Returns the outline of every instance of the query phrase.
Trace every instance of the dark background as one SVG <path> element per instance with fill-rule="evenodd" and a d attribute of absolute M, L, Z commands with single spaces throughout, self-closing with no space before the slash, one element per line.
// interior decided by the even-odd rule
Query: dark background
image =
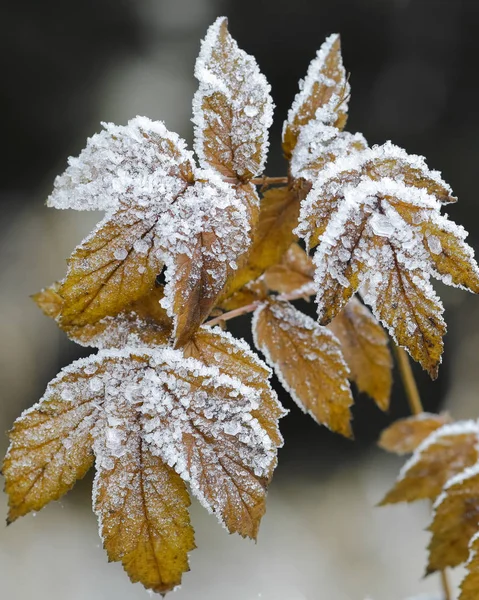
<path fill-rule="evenodd" d="M 390 140 L 413 153 L 425 155 L 430 166 L 443 172 L 460 201 L 447 209 L 453 219 L 467 226 L 472 246 L 479 250 L 479 234 L 477 184 L 479 168 L 479 2 L 475 0 L 217 0 L 81 0 L 27 0 L 0 2 L 0 112 L 1 116 L 0 259 L 1 429 L 6 430 L 17 415 L 40 397 L 48 380 L 73 359 L 90 352 L 68 342 L 26 297 L 64 274 L 64 259 L 98 217 L 48 211 L 43 205 L 55 178 L 66 166 L 66 158 L 84 148 L 86 138 L 100 129 L 100 120 L 112 120 L 122 124 L 138 113 L 166 121 L 166 125 L 191 140 L 190 101 L 195 89 L 193 70 L 200 39 L 218 14 L 228 15 L 231 33 L 245 50 L 254 55 L 272 86 L 276 107 L 267 175 L 281 175 L 286 171 L 279 144 L 282 123 L 309 63 L 328 34 L 341 32 L 344 62 L 351 75 L 352 92 L 348 130 L 362 132 L 371 144 Z M 287 445 L 281 452 L 277 477 L 287 482 L 295 476 L 315 476 L 355 460 L 371 447 L 381 429 L 393 418 L 408 413 L 401 386 L 396 382 L 391 413 L 384 416 L 367 397 L 357 396 L 354 426 L 357 442 L 344 441 L 313 423 L 277 388 L 291 414 L 281 422 Z M 416 368 L 426 408 L 437 410 L 447 396 L 461 349 L 467 346 L 472 365 L 479 346 L 474 299 L 463 292 L 437 286 L 446 304 L 450 334 L 446 338 L 445 360 L 438 382 L 432 383 Z M 249 320 L 232 323 L 232 331 L 249 339 Z M 477 417 L 477 407 L 468 405 L 456 412 Z"/>

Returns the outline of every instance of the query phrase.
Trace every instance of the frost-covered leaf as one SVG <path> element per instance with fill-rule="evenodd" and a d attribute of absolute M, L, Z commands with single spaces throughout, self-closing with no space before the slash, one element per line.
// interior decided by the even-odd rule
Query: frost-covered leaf
<path fill-rule="evenodd" d="M 450 567 L 454 567 L 466 561 L 469 555 L 469 541 L 479 528 L 479 467 L 475 465 L 452 478 L 446 483 L 443 493 L 438 497 L 434 505 L 432 522 L 428 529 L 432 534 L 429 546 L 429 560 L 427 570 L 427 574 Z"/>
<path fill-rule="evenodd" d="M 445 425 L 452 422 L 452 420 L 448 413 L 435 414 L 433 413 L 422 412 L 420 414 L 397 420 L 381 433 L 378 445 L 385 450 L 389 452 L 401 455 L 414 452 L 425 439 L 436 430 Z"/>
<path fill-rule="evenodd" d="M 461 592 L 459 596 L 459 600 L 476 600 L 479 588 L 479 532 L 473 536 L 470 542 L 469 551 L 469 559 L 466 566 L 467 572 L 460 586 Z"/>
<path fill-rule="evenodd" d="M 278 378 L 300 408 L 311 415 L 318 423 L 323 424 L 332 430 L 348 437 L 352 436 L 350 407 L 353 401 L 348 381 L 349 370 L 342 356 L 339 342 L 329 330 L 318 325 L 311 319 L 286 302 L 275 301 L 261 306 L 255 313 L 253 321 L 253 331 L 256 347 L 263 352 L 269 365 L 273 368 Z"/>
<path fill-rule="evenodd" d="M 301 247 L 297 243 L 293 243 L 284 255 L 281 262 L 268 268 L 264 274 L 264 278 L 268 288 L 274 291 L 285 293 L 290 293 L 306 286 L 311 286 L 314 275 L 314 265 L 311 259 Z"/>
<path fill-rule="evenodd" d="M 160 458 L 153 454 L 141 436 L 141 426 L 134 406 L 112 404 L 109 408 L 107 419 L 114 427 L 106 426 L 95 442 L 96 452 L 101 458 L 97 463 L 97 471 L 95 479 L 93 505 L 99 520 L 100 533 L 110 561 L 121 561 L 133 584 L 140 581 L 147 588 L 157 592 L 164 593 L 180 584 L 183 572 L 188 571 L 188 552 L 195 548 L 193 529 L 190 524 L 188 509 L 190 498 L 185 484 L 179 475 Z"/>
<path fill-rule="evenodd" d="M 442 353 L 442 338 L 445 332 L 445 324 L 442 318 L 443 309 L 429 282 L 431 276 L 440 278 L 447 283 L 457 283 L 475 292 L 479 291 L 479 273 L 471 248 L 464 243 L 465 231 L 440 215 L 441 202 L 453 201 L 450 189 L 441 179 L 437 172 L 429 171 L 421 157 L 409 156 L 402 150 L 389 143 L 382 146 L 356 153 L 326 167 L 319 176 L 301 207 L 299 224 L 295 232 L 304 238 L 308 247 L 318 246 L 315 255 L 318 310 L 321 323 L 326 324 L 339 312 L 358 289 L 377 317 L 387 328 L 398 344 L 407 348 L 410 353 L 432 376 L 436 376 Z"/>
<path fill-rule="evenodd" d="M 222 17 L 217 19 L 208 31 L 196 63 L 195 74 L 199 82 L 199 88 L 195 95 L 193 103 L 195 130 L 195 149 L 203 167 L 212 167 L 224 176 L 236 178 L 245 182 L 263 171 L 268 147 L 268 131 L 272 123 L 273 105 L 267 80 L 260 71 L 254 58 L 240 49 L 228 31 L 226 18 Z"/>
<path fill-rule="evenodd" d="M 224 297 L 228 297 L 251 281 L 256 279 L 269 267 L 278 263 L 284 254 L 296 239 L 293 229 L 297 226 L 301 198 L 305 196 L 305 191 L 300 184 L 292 187 L 271 188 L 265 192 L 261 200 L 259 219 L 248 255 L 247 263 L 238 271 L 228 287 Z"/>
<path fill-rule="evenodd" d="M 268 295 L 268 287 L 266 284 L 263 275 L 257 279 L 252 281 L 245 285 L 226 299 L 222 301 L 218 308 L 224 311 L 230 311 L 250 304 L 257 301 L 261 301 L 266 299 Z"/>
<path fill-rule="evenodd" d="M 246 374 L 248 385 L 220 370 L 170 348 L 151 349 L 134 347 L 117 350 L 101 350 L 97 355 L 77 361 L 64 370 L 50 385 L 42 401 L 19 418 L 11 434 L 11 445 L 4 464 L 7 491 L 10 497 L 10 520 L 39 508 L 67 491 L 92 463 L 93 452 L 96 458 L 95 509 L 99 516 L 101 531 L 110 560 L 120 560 L 133 581 L 141 581 L 146 587 L 163 592 L 178 584 L 187 565 L 187 552 L 195 546 L 187 515 L 188 497 L 181 479 L 188 482 L 192 491 L 207 509 L 214 513 L 230 532 L 237 532 L 244 536 L 255 537 L 265 508 L 266 489 L 276 462 L 277 446 L 281 441 L 276 422 L 283 412 L 267 382 L 268 370 L 245 346 L 217 333 L 200 331 L 197 335 L 206 359 L 216 353 L 237 352 L 229 358 L 229 369 L 238 362 L 237 372 Z"/>
<path fill-rule="evenodd" d="M 427 498 L 433 500 L 440 494 L 443 487 L 449 479 L 476 463 L 479 458 L 478 446 L 479 434 L 479 425 L 474 421 L 464 421 L 445 425 L 435 431 L 421 443 L 414 453 L 401 470 L 398 480 L 382 501 L 381 505 L 402 502 L 410 502 Z"/>
<path fill-rule="evenodd" d="M 59 323 L 70 338 L 81 345 L 99 348 L 123 348 L 127 346 L 142 346 L 153 347 L 167 344 L 172 333 L 172 321 L 160 304 L 164 296 L 163 286 L 156 286 L 151 292 L 131 304 L 115 317 L 105 317 L 95 323 L 82 326 L 70 326 Z M 46 315 L 55 319 L 60 315 L 63 305 L 63 300 L 57 291 L 59 287 L 58 282 L 34 295 L 33 299 Z"/>
<path fill-rule="evenodd" d="M 353 298 L 330 324 L 329 328 L 341 342 L 341 350 L 350 370 L 350 377 L 357 385 L 359 390 L 367 393 L 373 398 L 381 410 L 388 410 L 392 384 L 392 360 L 388 345 L 388 338 L 382 327 L 367 308 L 357 299 Z"/>
<path fill-rule="evenodd" d="M 343 129 L 347 118 L 347 101 L 350 91 L 342 61 L 339 35 L 335 34 L 328 37 L 309 66 L 305 80 L 300 83 L 300 89 L 288 114 L 288 118 L 284 125 L 283 132 L 283 151 L 289 159 L 295 148 L 298 136 L 305 125 L 316 117 L 319 110 L 329 105 L 334 117 L 327 120 L 338 129 Z"/>
<path fill-rule="evenodd" d="M 27 410 L 18 418 L 9 434 L 10 445 L 3 463 L 3 474 L 5 478 L 5 490 L 9 497 L 9 508 L 8 521 L 11 522 L 31 511 L 38 511 L 51 501 L 57 500 L 73 487 L 76 480 L 82 478 L 93 464 L 92 439 L 92 428 L 98 417 L 101 399 L 100 391 L 89 385 L 91 375 L 79 367 L 84 363 L 78 361 L 60 372 L 58 376 L 50 382 L 44 395 L 38 404 Z"/>

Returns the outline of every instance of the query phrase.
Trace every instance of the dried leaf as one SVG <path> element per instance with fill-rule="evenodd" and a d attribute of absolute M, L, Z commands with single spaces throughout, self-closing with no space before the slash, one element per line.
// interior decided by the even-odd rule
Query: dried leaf
<path fill-rule="evenodd" d="M 479 588 L 479 532 L 473 536 L 470 542 L 470 551 L 468 563 L 466 564 L 467 573 L 460 586 L 461 592 L 458 600 L 477 600 L 477 591 Z"/>
<path fill-rule="evenodd" d="M 332 102 L 335 117 L 333 123 L 338 129 L 343 129 L 347 118 L 347 99 L 349 95 L 349 87 L 342 61 L 339 35 L 335 34 L 328 37 L 309 66 L 305 80 L 301 84 L 300 89 L 288 114 L 288 118 L 284 125 L 283 134 L 283 150 L 287 158 L 290 158 L 292 153 L 295 148 L 298 136 L 302 128 L 310 121 L 315 118 L 318 110 Z"/>
<path fill-rule="evenodd" d="M 271 302 L 260 307 L 255 313 L 253 323 L 253 332 L 256 346 L 264 353 L 267 362 L 274 370 L 278 378 L 300 408 L 311 415 L 317 422 L 325 425 L 333 431 L 352 438 L 350 407 L 353 400 L 347 379 L 349 372 L 341 353 L 339 342 L 330 331 L 319 326 L 311 319 L 286 302 Z"/>
<path fill-rule="evenodd" d="M 164 291 L 162 286 L 155 288 L 148 294 L 130 305 L 115 317 L 106 317 L 93 324 L 81 326 L 69 326 L 60 324 L 69 337 L 80 345 L 101 348 L 123 348 L 127 346 L 140 346 L 153 347 L 167 344 L 172 333 L 172 321 L 160 304 L 164 296 Z M 59 283 L 54 283 L 53 285 L 34 295 L 33 299 L 46 315 L 55 318 L 60 314 L 63 306 L 63 298 L 54 290 L 58 289 Z"/>
<path fill-rule="evenodd" d="M 427 498 L 433 500 L 440 494 L 443 487 L 450 478 L 476 463 L 479 458 L 478 446 L 479 426 L 475 421 L 465 421 L 457 423 L 445 425 L 432 433 L 417 449 L 413 455 L 401 470 L 398 480 L 382 501 L 380 505 L 402 502 L 410 502 Z"/>
<path fill-rule="evenodd" d="M 10 433 L 10 445 L 3 464 L 3 472 L 5 479 L 5 490 L 9 497 L 8 523 L 32 511 L 38 511 L 51 501 L 57 500 L 73 487 L 76 480 L 81 479 L 93 464 L 92 440 L 92 428 L 99 414 L 100 394 L 88 386 L 89 375 L 76 369 L 79 363 L 74 363 L 69 367 L 63 369 L 55 379 L 50 382 L 44 395 L 40 402 L 24 412 L 14 425 Z"/>
<path fill-rule="evenodd" d="M 427 574 L 450 567 L 454 567 L 466 561 L 469 555 L 469 543 L 472 536 L 479 530 L 479 469 L 477 465 L 460 473 L 447 482 L 443 492 L 438 498 L 434 506 L 433 520 L 428 529 L 433 533 L 429 547 L 429 560 L 427 570 Z"/>
<path fill-rule="evenodd" d="M 292 232 L 297 224 L 301 198 L 305 196 L 305 189 L 299 183 L 294 187 L 271 188 L 265 192 L 261 201 L 259 220 L 253 238 L 246 265 L 238 270 L 223 296 L 224 300 L 251 281 L 256 279 L 269 267 L 279 262 L 284 254 L 295 240 L 296 236 Z"/>
<path fill-rule="evenodd" d="M 392 384 L 392 360 L 388 345 L 388 338 L 383 329 L 368 309 L 354 297 L 336 318 L 330 323 L 329 328 L 340 341 L 342 352 L 351 373 L 350 377 L 357 385 L 359 390 L 367 393 L 373 398 L 381 410 L 388 410 Z"/>
<path fill-rule="evenodd" d="M 268 145 L 268 131 L 272 123 L 273 105 L 267 80 L 260 71 L 254 58 L 240 49 L 227 30 L 227 18 L 222 17 L 217 19 L 209 29 L 202 45 L 195 69 L 195 74 L 199 82 L 199 88 L 194 97 L 193 106 L 195 129 L 195 149 L 203 167 L 212 167 L 224 176 L 236 178 L 244 182 L 261 173 L 264 167 Z"/>
<path fill-rule="evenodd" d="M 264 278 L 268 288 L 281 293 L 290 293 L 308 285 L 312 284 L 314 275 L 314 265 L 311 259 L 303 249 L 297 243 L 293 243 L 290 247 L 281 260 L 279 264 L 269 267 L 264 274 Z"/>
<path fill-rule="evenodd" d="M 383 431 L 377 444 L 386 451 L 400 455 L 414 452 L 425 439 L 436 430 L 443 426 L 452 422 L 451 416 L 447 413 L 437 414 L 425 412 L 398 420 Z"/>
<path fill-rule="evenodd" d="M 442 353 L 445 324 L 442 318 L 443 308 L 428 280 L 431 276 L 440 278 L 447 283 L 457 283 L 474 291 L 479 291 L 479 272 L 471 249 L 464 242 L 466 232 L 439 214 L 441 203 L 453 200 L 450 189 L 441 179 L 437 172 L 429 171 L 421 157 L 408 155 L 403 151 L 389 143 L 382 146 L 356 153 L 324 168 L 302 205 L 297 233 L 304 238 L 308 247 L 319 244 L 313 259 L 316 266 L 315 284 L 319 292 L 317 297 L 320 322 L 325 325 L 338 313 L 359 288 L 366 303 L 370 304 L 376 317 L 385 325 L 398 344 L 407 348 L 413 358 L 419 361 L 432 377 L 436 377 Z M 443 253 L 438 228 L 449 241 Z"/>
<path fill-rule="evenodd" d="M 218 308 L 227 312 L 250 304 L 257 301 L 261 301 L 266 299 L 268 295 L 268 287 L 266 284 L 263 275 L 261 277 L 247 284 L 237 291 L 232 295 L 224 300 Z"/>
<path fill-rule="evenodd" d="M 97 451 L 101 458 L 97 463 L 97 471 L 94 486 L 94 508 L 99 520 L 101 536 L 110 561 L 121 561 L 132 582 L 141 582 L 146 588 L 163 594 L 179 585 L 184 572 L 189 570 L 187 553 L 195 548 L 193 529 L 190 524 L 188 509 L 190 498 L 184 482 L 176 472 L 158 457 L 153 455 L 141 436 L 141 429 L 135 408 L 128 406 L 112 407 L 108 415 L 110 422 L 114 419 L 115 428 L 97 441 Z M 121 439 L 121 453 L 111 441 L 114 436 Z"/>

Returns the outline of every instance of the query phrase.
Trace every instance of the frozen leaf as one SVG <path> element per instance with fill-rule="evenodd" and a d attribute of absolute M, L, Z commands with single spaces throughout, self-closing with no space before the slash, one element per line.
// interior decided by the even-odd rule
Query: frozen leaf
<path fill-rule="evenodd" d="M 353 401 L 348 381 L 349 371 L 341 353 L 339 342 L 329 330 L 318 325 L 311 319 L 296 309 L 289 303 L 276 301 L 261 306 L 255 313 L 253 321 L 253 332 L 256 346 L 263 352 L 269 365 L 273 368 L 278 378 L 300 408 L 311 415 L 319 423 L 325 425 L 333 431 L 352 438 L 350 407 Z"/>
<path fill-rule="evenodd" d="M 401 470 L 398 480 L 382 501 L 382 505 L 401 502 L 410 502 L 427 498 L 433 500 L 440 494 L 444 485 L 450 478 L 476 463 L 479 458 L 478 447 L 479 425 L 472 420 L 445 425 L 435 431 L 421 443 L 414 453 Z"/>
<path fill-rule="evenodd" d="M 479 587 L 479 531 L 471 538 L 469 549 L 469 559 L 466 566 L 467 572 L 460 586 L 461 592 L 458 600 L 476 600 Z"/>
<path fill-rule="evenodd" d="M 246 265 L 240 268 L 228 287 L 224 297 L 228 297 L 251 281 L 256 279 L 269 267 L 279 262 L 284 254 L 295 240 L 296 236 L 293 231 L 297 224 L 301 198 L 304 197 L 305 191 L 299 184 L 293 187 L 270 188 L 265 193 L 261 201 L 258 225 L 253 235 L 253 240 L 250 248 Z"/>
<path fill-rule="evenodd" d="M 347 120 L 347 102 L 349 94 L 349 87 L 342 61 L 339 35 L 334 34 L 328 37 L 309 66 L 305 80 L 300 83 L 300 89 L 288 114 L 288 118 L 284 125 L 283 132 L 283 150 L 287 158 L 291 157 L 301 130 L 305 125 L 316 117 L 319 110 L 329 105 L 334 116 L 328 118 L 328 123 L 342 130 Z"/>
<path fill-rule="evenodd" d="M 99 520 L 101 536 L 110 561 L 120 561 L 133 583 L 140 582 L 148 589 L 162 594 L 181 584 L 182 573 L 189 570 L 187 553 L 195 548 L 193 529 L 190 524 L 188 509 L 190 498 L 184 482 L 179 475 L 160 458 L 153 455 L 141 436 L 141 428 L 136 410 L 133 406 L 112 406 L 108 415 L 110 422 L 114 422 L 115 427 L 106 429 L 96 442 L 96 449 L 101 458 L 97 463 L 97 471 L 94 486 L 94 508 Z M 112 430 L 121 441 L 121 454 L 112 442 Z"/>
<path fill-rule="evenodd" d="M 227 30 L 227 18 L 222 17 L 217 19 L 209 29 L 201 48 L 194 73 L 199 81 L 199 88 L 194 97 L 193 106 L 195 130 L 195 149 L 203 167 L 212 167 L 224 176 L 231 177 L 245 182 L 263 171 L 268 147 L 268 131 L 272 123 L 273 107 L 269 85 L 260 71 L 254 58 L 240 49 Z"/>
<path fill-rule="evenodd" d="M 389 452 L 401 455 L 414 452 L 419 445 L 431 434 L 442 426 L 452 422 L 452 420 L 448 413 L 437 414 L 424 412 L 420 414 L 397 420 L 382 432 L 378 444 L 380 447 Z"/>
<path fill-rule="evenodd" d="M 314 265 L 311 259 L 301 247 L 297 243 L 293 243 L 290 247 L 281 260 L 281 262 L 268 268 L 264 275 L 265 281 L 269 289 L 282 293 L 290 293 L 304 287 L 312 284 L 314 276 Z"/>
<path fill-rule="evenodd" d="M 32 511 L 38 511 L 51 501 L 57 500 L 73 487 L 76 480 L 81 479 L 93 464 L 92 439 L 92 429 L 100 411 L 101 393 L 88 385 L 91 376 L 79 367 L 81 360 L 60 371 L 57 377 L 50 382 L 44 395 L 40 402 L 24 412 L 16 422 L 9 434 L 10 445 L 3 464 L 3 474 L 5 478 L 5 490 L 9 496 L 9 506 L 8 523 Z"/>
<path fill-rule="evenodd" d="M 359 300 L 353 298 L 330 324 L 329 328 L 340 341 L 343 355 L 350 370 L 350 377 L 357 385 L 359 390 L 368 394 L 373 398 L 381 410 L 388 410 L 392 383 L 392 360 L 389 349 L 387 335 L 371 313 Z"/>
<path fill-rule="evenodd" d="M 339 312 L 358 289 L 377 317 L 387 328 L 398 344 L 407 348 L 410 353 L 432 376 L 436 376 L 442 353 L 442 338 L 445 332 L 445 324 L 442 318 L 443 308 L 429 281 L 431 276 L 438 277 L 447 283 L 455 283 L 479 292 L 479 274 L 472 250 L 463 241 L 466 236 L 465 231 L 439 214 L 441 203 L 452 200 L 449 187 L 441 179 L 437 172 L 429 171 L 421 157 L 408 155 L 403 151 L 389 143 L 382 146 L 356 153 L 326 167 L 318 177 L 306 199 L 302 203 L 297 234 L 304 238 L 308 247 L 318 246 L 313 260 L 316 266 L 315 282 L 319 292 L 317 297 L 320 322 L 326 324 Z M 449 240 L 441 243 L 441 235 Z"/>
<path fill-rule="evenodd" d="M 479 467 L 475 466 L 465 470 L 448 481 L 442 494 L 438 497 L 433 510 L 433 520 L 428 529 L 433 534 L 429 546 L 429 560 L 427 570 L 427 574 L 450 567 L 454 567 L 466 561 L 469 555 L 469 541 L 479 528 Z"/>
<path fill-rule="evenodd" d="M 163 287 L 155 287 L 151 292 L 131 304 L 123 311 L 114 317 L 105 317 L 95 323 L 82 326 L 70 326 L 59 323 L 70 338 L 81 345 L 99 348 L 122 348 L 126 346 L 142 346 L 153 347 L 167 344 L 170 338 L 172 330 L 172 321 L 160 304 L 164 296 Z M 56 291 L 60 284 L 56 283 L 34 295 L 33 299 L 46 315 L 56 319 L 61 312 L 63 305 L 63 300 Z"/>
<path fill-rule="evenodd" d="M 268 287 L 266 284 L 263 276 L 262 276 L 256 280 L 254 280 L 244 286 L 227 298 L 220 304 L 219 308 L 224 311 L 230 311 L 250 304 L 257 301 L 261 301 L 266 299 L 268 295 Z"/>
<path fill-rule="evenodd" d="M 195 546 L 187 515 L 188 497 L 181 479 L 189 482 L 192 491 L 207 509 L 214 513 L 230 532 L 237 532 L 244 536 L 255 537 L 265 508 L 266 491 L 276 460 L 277 446 L 281 441 L 276 422 L 283 412 L 267 382 L 268 370 L 245 346 L 217 333 L 199 332 L 197 340 L 215 339 L 199 343 L 214 363 L 215 344 L 219 353 L 228 353 L 235 348 L 237 362 L 232 355 L 228 365 L 239 373 L 248 373 L 246 385 L 237 378 L 170 348 L 149 349 L 132 347 L 121 350 L 101 350 L 97 355 L 77 361 L 63 371 L 50 385 L 41 403 L 20 417 L 13 429 L 10 448 L 4 463 L 7 490 L 10 497 L 10 519 L 40 508 L 67 491 L 92 463 L 92 450 L 96 458 L 95 509 L 100 518 L 100 528 L 110 560 L 120 560 L 133 581 L 141 581 L 146 587 L 163 592 L 177 585 L 187 565 L 187 552 Z"/>

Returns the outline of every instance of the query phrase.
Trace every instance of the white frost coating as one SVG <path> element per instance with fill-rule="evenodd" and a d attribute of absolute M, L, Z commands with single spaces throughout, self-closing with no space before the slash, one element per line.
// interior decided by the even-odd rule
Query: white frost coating
<path fill-rule="evenodd" d="M 468 420 L 444 425 L 433 432 L 418 446 L 413 454 L 408 461 L 404 464 L 399 473 L 397 481 L 400 481 L 406 477 L 408 471 L 420 461 L 424 452 L 433 445 L 439 442 L 442 437 L 451 436 L 458 436 L 466 434 L 477 434 L 479 443 L 479 425 L 477 421 L 471 420 Z"/>
<path fill-rule="evenodd" d="M 162 122 L 152 121 L 145 117 L 136 117 L 128 122 L 127 126 L 117 126 L 111 123 L 103 123 L 105 130 L 89 138 L 85 149 L 75 158 L 68 158 L 69 165 L 65 173 L 56 178 L 53 191 L 47 201 L 48 206 L 63 209 L 116 211 L 123 203 L 135 202 L 140 206 L 156 204 L 161 200 L 168 205 L 184 186 L 184 180 L 180 178 L 181 172 L 185 173 L 194 167 L 192 153 L 186 149 L 185 143 L 178 135 L 167 130 Z"/>
<path fill-rule="evenodd" d="M 346 377 L 351 373 L 342 355 L 340 342 L 330 329 L 319 326 L 312 318 L 297 310 L 291 305 L 287 303 L 277 315 L 278 321 L 282 321 L 282 327 L 286 330 L 290 328 L 294 330 L 292 334 L 298 336 L 301 328 L 314 332 L 318 339 L 318 345 L 311 349 L 311 353 L 303 358 L 313 361 L 318 361 L 322 355 L 333 357 L 336 362 L 340 364 L 344 371 Z M 310 416 L 317 422 L 328 427 L 327 423 L 318 421 L 317 417 L 312 410 L 306 407 L 294 389 L 285 378 L 280 365 L 274 361 L 266 345 L 259 342 L 258 335 L 258 320 L 265 307 L 275 313 L 277 306 L 262 304 L 254 311 L 252 319 L 252 331 L 254 344 L 263 354 L 267 362 L 273 370 L 281 384 L 301 410 Z M 318 370 L 322 365 L 318 362 Z"/>
<path fill-rule="evenodd" d="M 450 489 L 456 485 L 461 484 L 469 479 L 479 475 L 479 461 L 475 465 L 465 468 L 464 470 L 450 478 L 445 484 L 441 493 L 434 502 L 433 507 L 433 520 L 434 518 L 434 514 L 446 498 Z"/>
<path fill-rule="evenodd" d="M 324 66 L 326 59 L 330 52 L 332 47 L 339 38 L 339 34 L 332 34 L 327 38 L 318 51 L 316 56 L 310 63 L 305 79 L 299 82 L 300 91 L 298 92 L 288 113 L 288 117 L 283 128 L 283 136 L 287 125 L 293 123 L 296 116 L 302 106 L 309 98 L 313 89 L 314 84 L 318 83 L 325 86 L 332 87 L 338 85 L 334 81 L 329 79 L 321 72 Z M 343 102 L 340 108 L 346 113 L 348 108 L 347 102 L 350 92 L 350 84 L 346 82 Z M 345 72 L 344 68 L 341 62 L 339 67 L 342 73 L 342 79 L 346 81 Z"/>
<path fill-rule="evenodd" d="M 269 145 L 268 132 L 273 120 L 273 104 L 270 94 L 270 86 L 264 76 L 260 71 L 254 58 L 239 48 L 236 42 L 226 30 L 224 40 L 220 40 L 221 31 L 226 24 L 226 17 L 220 17 L 210 27 L 202 44 L 195 68 L 195 75 L 199 82 L 199 87 L 193 99 L 193 122 L 195 126 L 195 138 L 194 147 L 202 167 L 221 165 L 224 170 L 224 174 L 253 177 L 263 171 Z M 232 111 L 224 115 L 210 108 L 203 109 L 204 100 L 218 94 L 222 96 Z M 208 151 L 212 146 L 215 157 L 212 161 Z M 204 133 L 207 128 L 212 128 L 213 133 Z M 231 122 L 225 123 L 228 118 Z"/>

